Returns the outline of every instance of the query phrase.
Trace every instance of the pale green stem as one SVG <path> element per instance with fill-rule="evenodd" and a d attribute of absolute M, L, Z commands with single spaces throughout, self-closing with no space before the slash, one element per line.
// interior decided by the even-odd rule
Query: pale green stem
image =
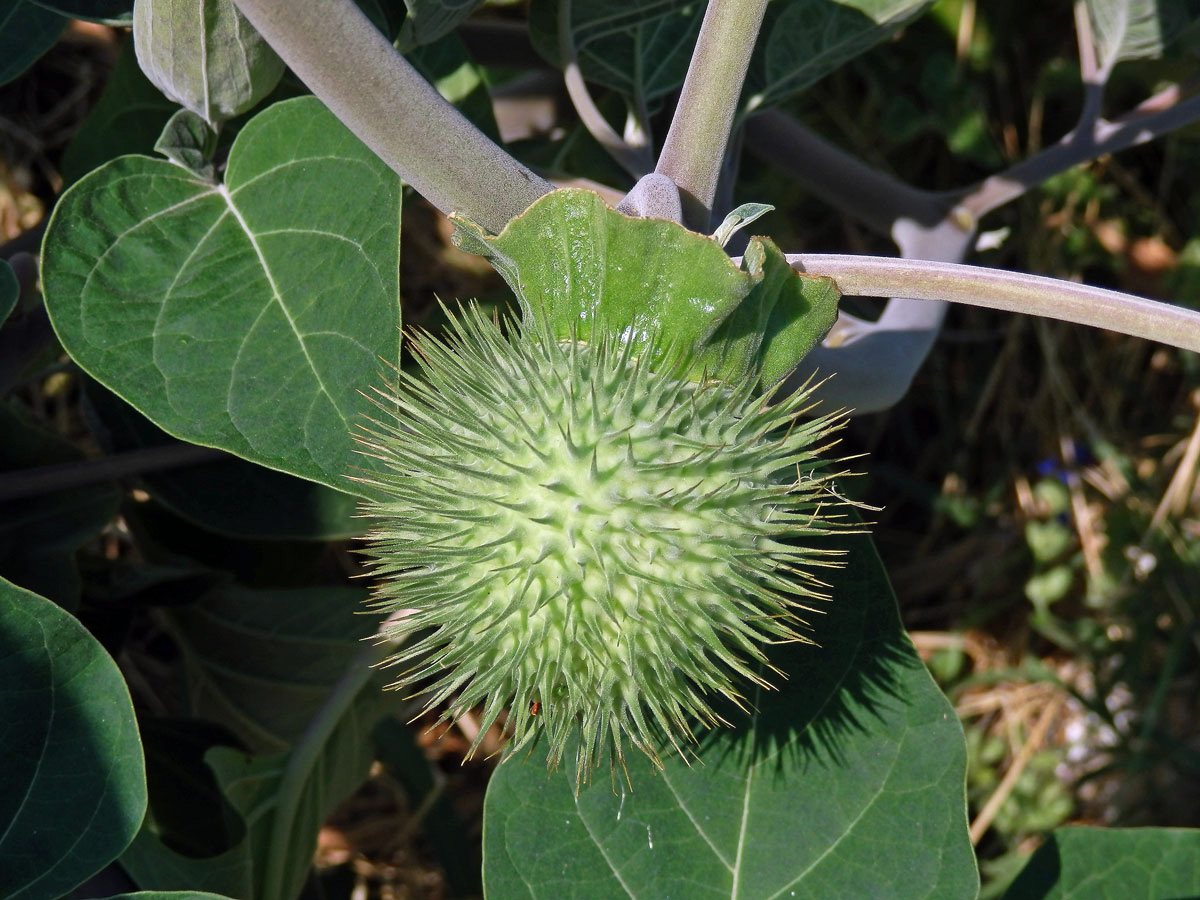
<path fill-rule="evenodd" d="M 745 76 L 766 8 L 766 0 L 710 0 L 672 122 L 655 171 L 672 179 L 679 188 L 683 199 L 685 224 L 705 232 L 709 231 L 712 206 Z"/>
<path fill-rule="evenodd" d="M 404 180 L 444 213 L 456 212 L 495 233 L 553 187 L 510 156 L 450 105 L 396 50 L 351 0 L 235 0 L 240 10 L 295 73 L 334 114 Z"/>
<path fill-rule="evenodd" d="M 1115 331 L 1200 353 L 1200 312 L 1162 302 L 1063 280 L 970 265 L 879 257 L 830 254 L 788 254 L 788 261 L 800 271 L 832 277 L 844 295 L 947 301 L 1052 318 Z"/>

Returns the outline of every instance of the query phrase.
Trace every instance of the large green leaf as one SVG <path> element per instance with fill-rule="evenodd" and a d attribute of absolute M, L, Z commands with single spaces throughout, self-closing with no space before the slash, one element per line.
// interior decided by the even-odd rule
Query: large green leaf
<path fill-rule="evenodd" d="M 1057 829 L 1037 851 L 1004 895 L 1005 900 L 1179 900 L 1200 896 L 1200 830 L 1160 828 L 1114 829 L 1072 826 Z"/>
<path fill-rule="evenodd" d="M 1200 3 L 1195 0 L 1086 0 L 1086 8 L 1092 32 L 1097 65 L 1105 72 L 1116 63 L 1135 59 L 1159 57 L 1168 45 L 1185 34 L 1185 30 L 1200 17 Z"/>
<path fill-rule="evenodd" d="M 648 102 L 664 96 L 682 85 L 704 13 L 705 4 L 688 0 L 575 0 L 571 4 L 570 32 L 582 72 L 586 79 Z M 557 66 L 564 65 L 559 45 L 559 17 L 564 5 L 555 0 L 534 0 L 530 12 L 530 37 L 538 51 Z"/>
<path fill-rule="evenodd" d="M 66 23 L 61 16 L 28 0 L 13 0 L 0 8 L 0 86 L 17 78 L 57 41 Z"/>
<path fill-rule="evenodd" d="M 33 496 L 0 501 L 0 576 L 50 599 L 66 609 L 74 609 L 80 601 L 81 581 L 75 559 L 76 550 L 114 520 L 122 495 L 114 483 L 101 483 L 49 491 Z M 47 465 L 78 462 L 84 455 L 70 443 L 38 426 L 14 403 L 0 404 L 0 471 L 7 474 Z"/>
<path fill-rule="evenodd" d="M 167 432 L 194 443 L 223 448 L 258 463 L 347 491 L 349 471 L 366 465 L 349 433 L 371 406 L 359 392 L 379 380 L 380 360 L 399 359 L 399 179 L 313 97 L 277 103 L 247 123 L 233 144 L 223 184 L 210 182 L 171 162 L 139 156 L 121 157 L 92 173 L 62 195 L 48 228 L 43 251 L 43 282 L 48 311 L 63 344 L 82 367 Z"/>
<path fill-rule="evenodd" d="M 212 593 L 197 603 L 164 611 L 164 618 L 187 663 L 188 693 L 193 716 L 224 725 L 256 753 L 269 753 L 285 751 L 297 740 L 326 701 L 330 691 L 361 650 L 363 640 L 375 632 L 378 616 L 355 615 L 363 610 L 366 589 L 329 587 L 265 590 L 230 587 Z M 372 682 L 377 690 L 383 686 L 382 676 Z"/>
<path fill-rule="evenodd" d="M 433 42 L 446 35 L 482 4 L 483 0 L 403 0 L 406 13 L 396 44 L 403 53 L 415 47 Z"/>
<path fill-rule="evenodd" d="M 974 896 L 979 884 L 967 831 L 964 783 L 965 743 L 958 720 L 906 638 L 884 571 L 867 537 L 834 540 L 832 544 L 847 551 L 847 566 L 829 575 L 831 602 L 815 625 L 820 647 L 783 644 L 771 658 L 787 677 L 767 673 L 780 690 L 751 692 L 752 713 L 726 712 L 733 727 L 704 734 L 690 764 L 667 753 L 661 773 L 637 753 L 627 760 L 630 789 L 621 770 L 574 795 L 573 772 L 560 771 L 548 779 L 538 759 L 510 758 L 499 767 L 487 791 L 484 826 L 485 886 L 489 900 L 608 900 L 618 897 L 761 900 L 768 898 L 911 898 L 957 900 Z"/>
<path fill-rule="evenodd" d="M 137 832 L 147 805 L 142 753 L 131 699 L 119 669 L 99 643 L 70 615 L 48 600 L 0 579 L 0 743 L 5 758 L 0 770 L 0 895 L 10 900 L 52 900 L 70 891 L 117 856 Z"/>
<path fill-rule="evenodd" d="M 776 104 L 804 89 L 851 59 L 883 41 L 905 23 L 929 7 L 933 0 L 777 0 L 770 4 L 747 78 L 746 94 L 751 109 Z"/>
<path fill-rule="evenodd" d="M 347 665 L 342 677 L 312 718 L 301 740 L 288 752 L 266 756 L 251 756 L 226 747 L 213 747 L 205 757 L 227 799 L 245 821 L 245 838 L 234 847 L 215 857 L 190 857 L 167 847 L 156 834 L 154 823 L 149 821 L 120 860 L 140 887 L 155 890 L 208 890 L 242 900 L 293 900 L 299 893 L 310 867 L 319 829 L 332 810 L 366 778 L 372 758 L 370 732 L 397 695 L 382 695 L 372 677 L 373 652 L 363 651 Z"/>
<path fill-rule="evenodd" d="M 839 295 L 831 279 L 794 272 L 771 241 L 753 237 L 740 270 L 715 240 L 670 221 L 626 216 L 608 207 L 598 195 L 586 190 L 559 190 L 542 197 L 494 237 L 466 220 L 456 219 L 456 242 L 464 249 L 486 256 L 518 295 L 526 318 L 546 314 L 560 336 L 587 339 L 595 329 L 618 333 L 638 344 L 674 345 L 696 351 L 702 369 L 717 377 L 738 378 L 756 374 L 767 387 L 784 377 L 833 325 Z"/>
<path fill-rule="evenodd" d="M 282 76 L 286 66 L 230 0 L 135 0 L 133 18 L 134 43 L 139 63 L 146 76 L 168 97 L 214 124 L 249 110 L 272 91 Z"/>

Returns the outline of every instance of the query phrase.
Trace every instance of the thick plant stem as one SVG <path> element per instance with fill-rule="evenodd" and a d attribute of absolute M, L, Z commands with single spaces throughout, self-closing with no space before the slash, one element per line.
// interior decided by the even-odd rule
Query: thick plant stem
<path fill-rule="evenodd" d="M 392 46 L 351 0 L 235 0 L 239 8 L 279 55 L 330 110 L 401 177 L 444 213 L 456 212 L 497 234 L 509 220 L 552 189 L 550 184 L 513 159 L 449 104 Z"/>
<path fill-rule="evenodd" d="M 832 277 L 843 294 L 854 296 L 885 297 L 901 296 L 918 300 L 942 300 L 1047 317 L 1111 330 L 1200 353 L 1200 312 L 1162 302 L 1064 280 L 969 265 L 865 256 L 808 254 L 788 254 L 787 259 L 798 270 Z"/>
<path fill-rule="evenodd" d="M 712 206 L 745 76 L 766 8 L 766 0 L 710 0 L 676 110 L 655 171 L 672 179 L 678 186 L 683 198 L 685 224 L 702 231 L 709 231 Z"/>

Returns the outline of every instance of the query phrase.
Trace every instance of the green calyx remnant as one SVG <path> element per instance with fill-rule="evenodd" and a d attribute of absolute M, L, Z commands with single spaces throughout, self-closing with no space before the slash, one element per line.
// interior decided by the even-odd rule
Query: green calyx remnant
<path fill-rule="evenodd" d="M 385 471 L 365 479 L 377 499 L 364 508 L 376 524 L 369 538 L 379 607 L 396 613 L 389 637 L 409 642 L 392 662 L 405 667 L 402 677 L 448 718 L 482 706 L 481 735 L 506 711 L 515 749 L 544 734 L 551 768 L 559 762 L 571 735 L 578 727 L 577 785 L 610 753 L 614 766 L 630 744 L 657 761 L 660 748 L 694 742 L 692 726 L 722 723 L 712 704 L 720 695 L 740 702 L 737 679 L 763 685 L 764 643 L 809 639 L 802 615 L 823 597 L 811 567 L 835 564 L 829 553 L 799 542 L 842 524 L 827 462 L 818 457 L 842 419 L 836 414 L 795 422 L 811 403 L 806 389 L 772 406 L 757 393 L 755 376 L 724 383 L 694 379 L 695 349 L 639 356 L 636 343 L 594 332 L 589 340 L 563 340 L 547 318 L 534 316 L 508 336 L 476 310 L 452 321 L 448 339 L 417 338 L 420 373 L 397 372 L 395 383 L 377 393 L 378 415 L 359 440 Z"/>

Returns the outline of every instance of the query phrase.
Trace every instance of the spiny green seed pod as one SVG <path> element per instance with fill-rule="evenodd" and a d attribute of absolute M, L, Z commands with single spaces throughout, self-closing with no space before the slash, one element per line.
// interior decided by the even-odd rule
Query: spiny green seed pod
<path fill-rule="evenodd" d="M 369 539 L 379 607 L 399 612 L 391 637 L 416 640 L 393 660 L 408 666 L 401 683 L 425 685 L 429 708 L 444 708 L 447 719 L 482 705 L 481 735 L 505 710 L 516 748 L 544 732 L 553 767 L 578 727 L 577 783 L 586 781 L 607 750 L 619 762 L 626 740 L 658 762 L 657 747 L 692 742 L 692 723 L 719 724 L 711 703 L 718 694 L 739 701 L 736 678 L 763 684 L 756 669 L 766 664 L 762 643 L 806 639 L 800 614 L 821 593 L 810 567 L 831 564 L 827 553 L 801 545 L 796 538 L 828 531 L 837 506 L 817 446 L 839 422 L 835 415 L 795 424 L 808 399 L 804 391 L 772 407 L 747 384 L 729 386 L 688 380 L 689 359 L 670 356 L 652 367 L 616 338 L 590 343 L 555 341 L 546 325 L 527 326 L 509 339 L 477 311 L 453 322 L 449 341 L 423 336 L 416 343 L 421 374 L 404 373 L 376 399 L 384 420 L 374 421 L 360 441 L 385 467 L 368 481 L 384 498 L 365 507 L 376 526 Z"/>

